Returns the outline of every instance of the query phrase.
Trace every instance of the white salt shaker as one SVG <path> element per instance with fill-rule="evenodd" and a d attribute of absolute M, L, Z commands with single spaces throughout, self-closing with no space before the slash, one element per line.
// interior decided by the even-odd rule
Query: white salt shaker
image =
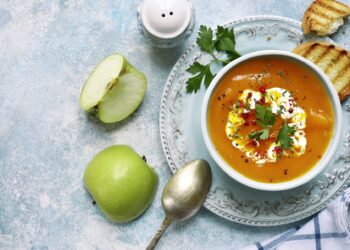
<path fill-rule="evenodd" d="M 186 40 L 191 34 L 193 30 L 195 21 L 195 14 L 190 0 L 146 0 L 139 6 L 137 14 L 139 30 L 151 44 L 157 47 L 165 48 L 178 46 Z"/>

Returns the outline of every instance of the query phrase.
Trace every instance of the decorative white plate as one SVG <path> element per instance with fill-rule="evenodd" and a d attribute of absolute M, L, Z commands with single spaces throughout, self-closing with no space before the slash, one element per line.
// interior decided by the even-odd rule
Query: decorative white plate
<path fill-rule="evenodd" d="M 200 117 L 202 101 L 205 91 L 204 87 L 195 94 L 187 94 L 185 81 L 191 76 L 185 70 L 197 59 L 204 63 L 207 59 L 194 43 L 178 61 L 168 77 L 161 101 L 160 120 L 160 130 L 162 146 L 168 163 L 173 173 L 187 161 L 197 158 L 204 158 L 210 163 L 213 175 L 212 187 L 204 206 L 215 214 L 232 221 L 244 224 L 258 226 L 272 226 L 286 224 L 303 219 L 321 210 L 350 184 L 350 97 L 342 106 L 344 117 L 342 141 L 333 159 L 324 171 L 310 182 L 298 188 L 279 192 L 270 192 L 254 190 L 244 186 L 228 177 L 214 162 L 206 148 L 201 134 Z M 265 49 L 291 50 L 305 39 L 301 30 L 301 22 L 286 18 L 271 16 L 254 16 L 232 21 L 223 26 L 233 27 L 236 35 L 236 50 L 242 54 Z"/>

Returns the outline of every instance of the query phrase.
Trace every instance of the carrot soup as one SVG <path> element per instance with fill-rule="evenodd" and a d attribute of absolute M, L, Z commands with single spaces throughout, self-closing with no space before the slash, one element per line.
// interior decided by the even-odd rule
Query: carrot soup
<path fill-rule="evenodd" d="M 266 183 L 277 183 L 292 180 L 304 174 L 317 164 L 325 152 L 333 134 L 333 120 L 334 114 L 331 102 L 325 89 L 316 75 L 310 70 L 290 60 L 271 57 L 251 59 L 236 66 L 225 75 L 215 89 L 209 102 L 208 115 L 208 125 L 210 137 L 216 149 L 221 156 L 230 166 L 243 175 L 253 180 Z"/>

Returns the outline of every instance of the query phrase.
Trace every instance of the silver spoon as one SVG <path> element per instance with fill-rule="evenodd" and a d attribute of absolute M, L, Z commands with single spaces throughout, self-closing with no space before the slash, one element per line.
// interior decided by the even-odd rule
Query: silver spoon
<path fill-rule="evenodd" d="M 204 202 L 210 189 L 211 183 L 211 170 L 207 161 L 200 159 L 189 162 L 182 166 L 169 181 L 163 190 L 162 199 L 162 204 L 165 214 L 163 221 L 159 229 L 146 249 L 147 250 L 152 250 L 156 245 L 163 234 L 172 222 L 188 219 L 196 214 Z"/>

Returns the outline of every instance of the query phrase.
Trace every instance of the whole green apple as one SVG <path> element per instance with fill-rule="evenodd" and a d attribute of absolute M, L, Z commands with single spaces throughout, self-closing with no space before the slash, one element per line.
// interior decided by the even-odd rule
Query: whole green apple
<path fill-rule="evenodd" d="M 145 211 L 152 201 L 156 192 L 158 181 L 158 177 L 155 171 L 130 147 L 126 145 L 114 145 L 103 150 L 96 155 L 89 164 L 85 171 L 83 178 L 84 184 L 86 188 L 92 196 L 103 213 L 111 220 L 118 223 L 131 221 L 140 215 Z"/>

